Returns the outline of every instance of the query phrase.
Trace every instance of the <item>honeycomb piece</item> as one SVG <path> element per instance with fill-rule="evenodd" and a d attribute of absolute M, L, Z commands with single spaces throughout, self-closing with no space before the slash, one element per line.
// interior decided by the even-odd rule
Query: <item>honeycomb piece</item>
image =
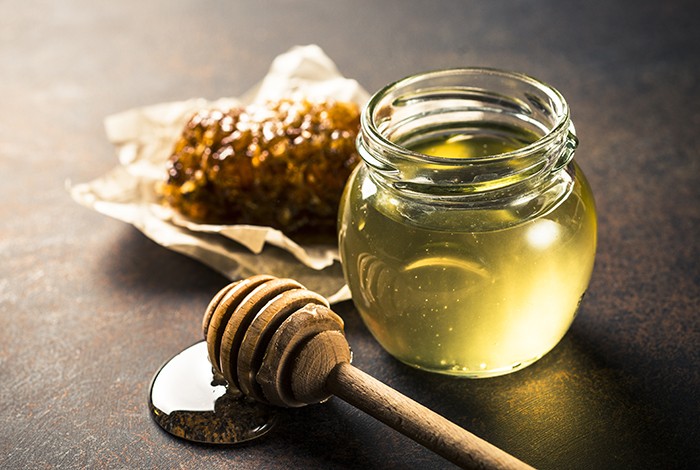
<path fill-rule="evenodd" d="M 306 101 L 283 100 L 278 102 L 228 110 L 202 110 L 191 118 L 175 146 L 167 165 L 167 178 L 159 189 L 164 201 L 184 216 L 197 222 L 219 224 L 248 224 L 270 226 L 292 235 L 303 231 L 334 233 L 339 202 L 346 180 L 360 159 L 355 148 L 355 141 L 359 128 L 359 108 L 353 103 L 332 101 L 317 103 Z"/>

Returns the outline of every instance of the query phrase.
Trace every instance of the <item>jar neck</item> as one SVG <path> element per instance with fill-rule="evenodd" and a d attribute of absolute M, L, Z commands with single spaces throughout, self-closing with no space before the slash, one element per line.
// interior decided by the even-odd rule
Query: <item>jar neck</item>
<path fill-rule="evenodd" d="M 361 117 L 361 131 L 357 141 L 358 152 L 375 178 L 396 190 L 412 192 L 428 197 L 449 198 L 486 198 L 530 191 L 548 181 L 571 161 L 578 143 L 567 104 L 561 94 L 550 86 L 525 75 L 490 69 L 471 68 L 436 71 L 409 77 L 389 85 L 378 92 L 371 98 Z M 480 135 L 495 139 L 513 140 L 512 151 L 463 157 L 435 156 L 412 150 L 420 141 L 446 139 L 454 135 L 468 139 Z"/>

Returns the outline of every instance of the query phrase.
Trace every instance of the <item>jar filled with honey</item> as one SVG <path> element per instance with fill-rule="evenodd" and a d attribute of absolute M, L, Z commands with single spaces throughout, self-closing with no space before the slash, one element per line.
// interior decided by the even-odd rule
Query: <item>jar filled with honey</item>
<path fill-rule="evenodd" d="M 565 98 L 552 87 L 526 75 L 490 69 L 466 68 L 436 71 L 412 76 L 386 86 L 373 96 L 363 111 L 357 145 L 363 161 L 348 180 L 339 211 L 339 246 L 345 277 L 360 315 L 375 338 L 392 355 L 406 364 L 425 370 L 465 377 L 489 377 L 516 371 L 538 360 L 558 343 L 572 323 L 591 276 L 596 248 L 596 217 L 594 200 L 588 182 L 573 158 L 578 142 Z"/>

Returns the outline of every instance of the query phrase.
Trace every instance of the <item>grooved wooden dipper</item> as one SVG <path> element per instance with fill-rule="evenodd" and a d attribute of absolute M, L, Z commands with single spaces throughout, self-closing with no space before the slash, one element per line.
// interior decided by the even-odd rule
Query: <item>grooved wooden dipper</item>
<path fill-rule="evenodd" d="M 296 407 L 321 402 L 335 395 L 463 468 L 507 468 L 518 469 L 531 467 L 503 451 L 410 399 L 351 365 L 351 352 L 344 335 L 342 319 L 330 309 L 327 300 L 293 280 L 260 275 L 232 283 L 216 294 L 206 310 L 202 324 L 211 363 L 226 379 L 229 385 L 262 402 L 284 407 Z"/>

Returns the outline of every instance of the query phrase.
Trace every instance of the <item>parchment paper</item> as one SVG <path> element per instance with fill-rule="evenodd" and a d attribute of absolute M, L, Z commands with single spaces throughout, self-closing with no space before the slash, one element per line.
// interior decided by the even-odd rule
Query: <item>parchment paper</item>
<path fill-rule="evenodd" d="M 267 75 L 254 87 L 242 96 L 209 101 L 201 98 L 153 105 L 130 110 L 107 117 L 105 123 L 107 137 L 116 147 L 119 165 L 106 174 L 90 182 L 74 185 L 67 183 L 68 190 L 75 201 L 104 214 L 131 224 L 160 245 L 195 258 L 233 280 L 264 273 L 282 277 L 291 277 L 335 302 L 350 298 L 345 286 L 336 246 L 301 246 L 277 230 L 266 227 L 243 225 L 219 225 L 199 224 L 185 220 L 159 202 L 154 185 L 165 178 L 165 164 L 184 126 L 194 112 L 204 108 L 224 108 L 292 97 L 319 101 L 330 99 L 353 101 L 363 106 L 368 98 L 367 92 L 354 80 L 343 77 L 335 65 L 317 45 L 295 47 L 275 58 Z"/>

